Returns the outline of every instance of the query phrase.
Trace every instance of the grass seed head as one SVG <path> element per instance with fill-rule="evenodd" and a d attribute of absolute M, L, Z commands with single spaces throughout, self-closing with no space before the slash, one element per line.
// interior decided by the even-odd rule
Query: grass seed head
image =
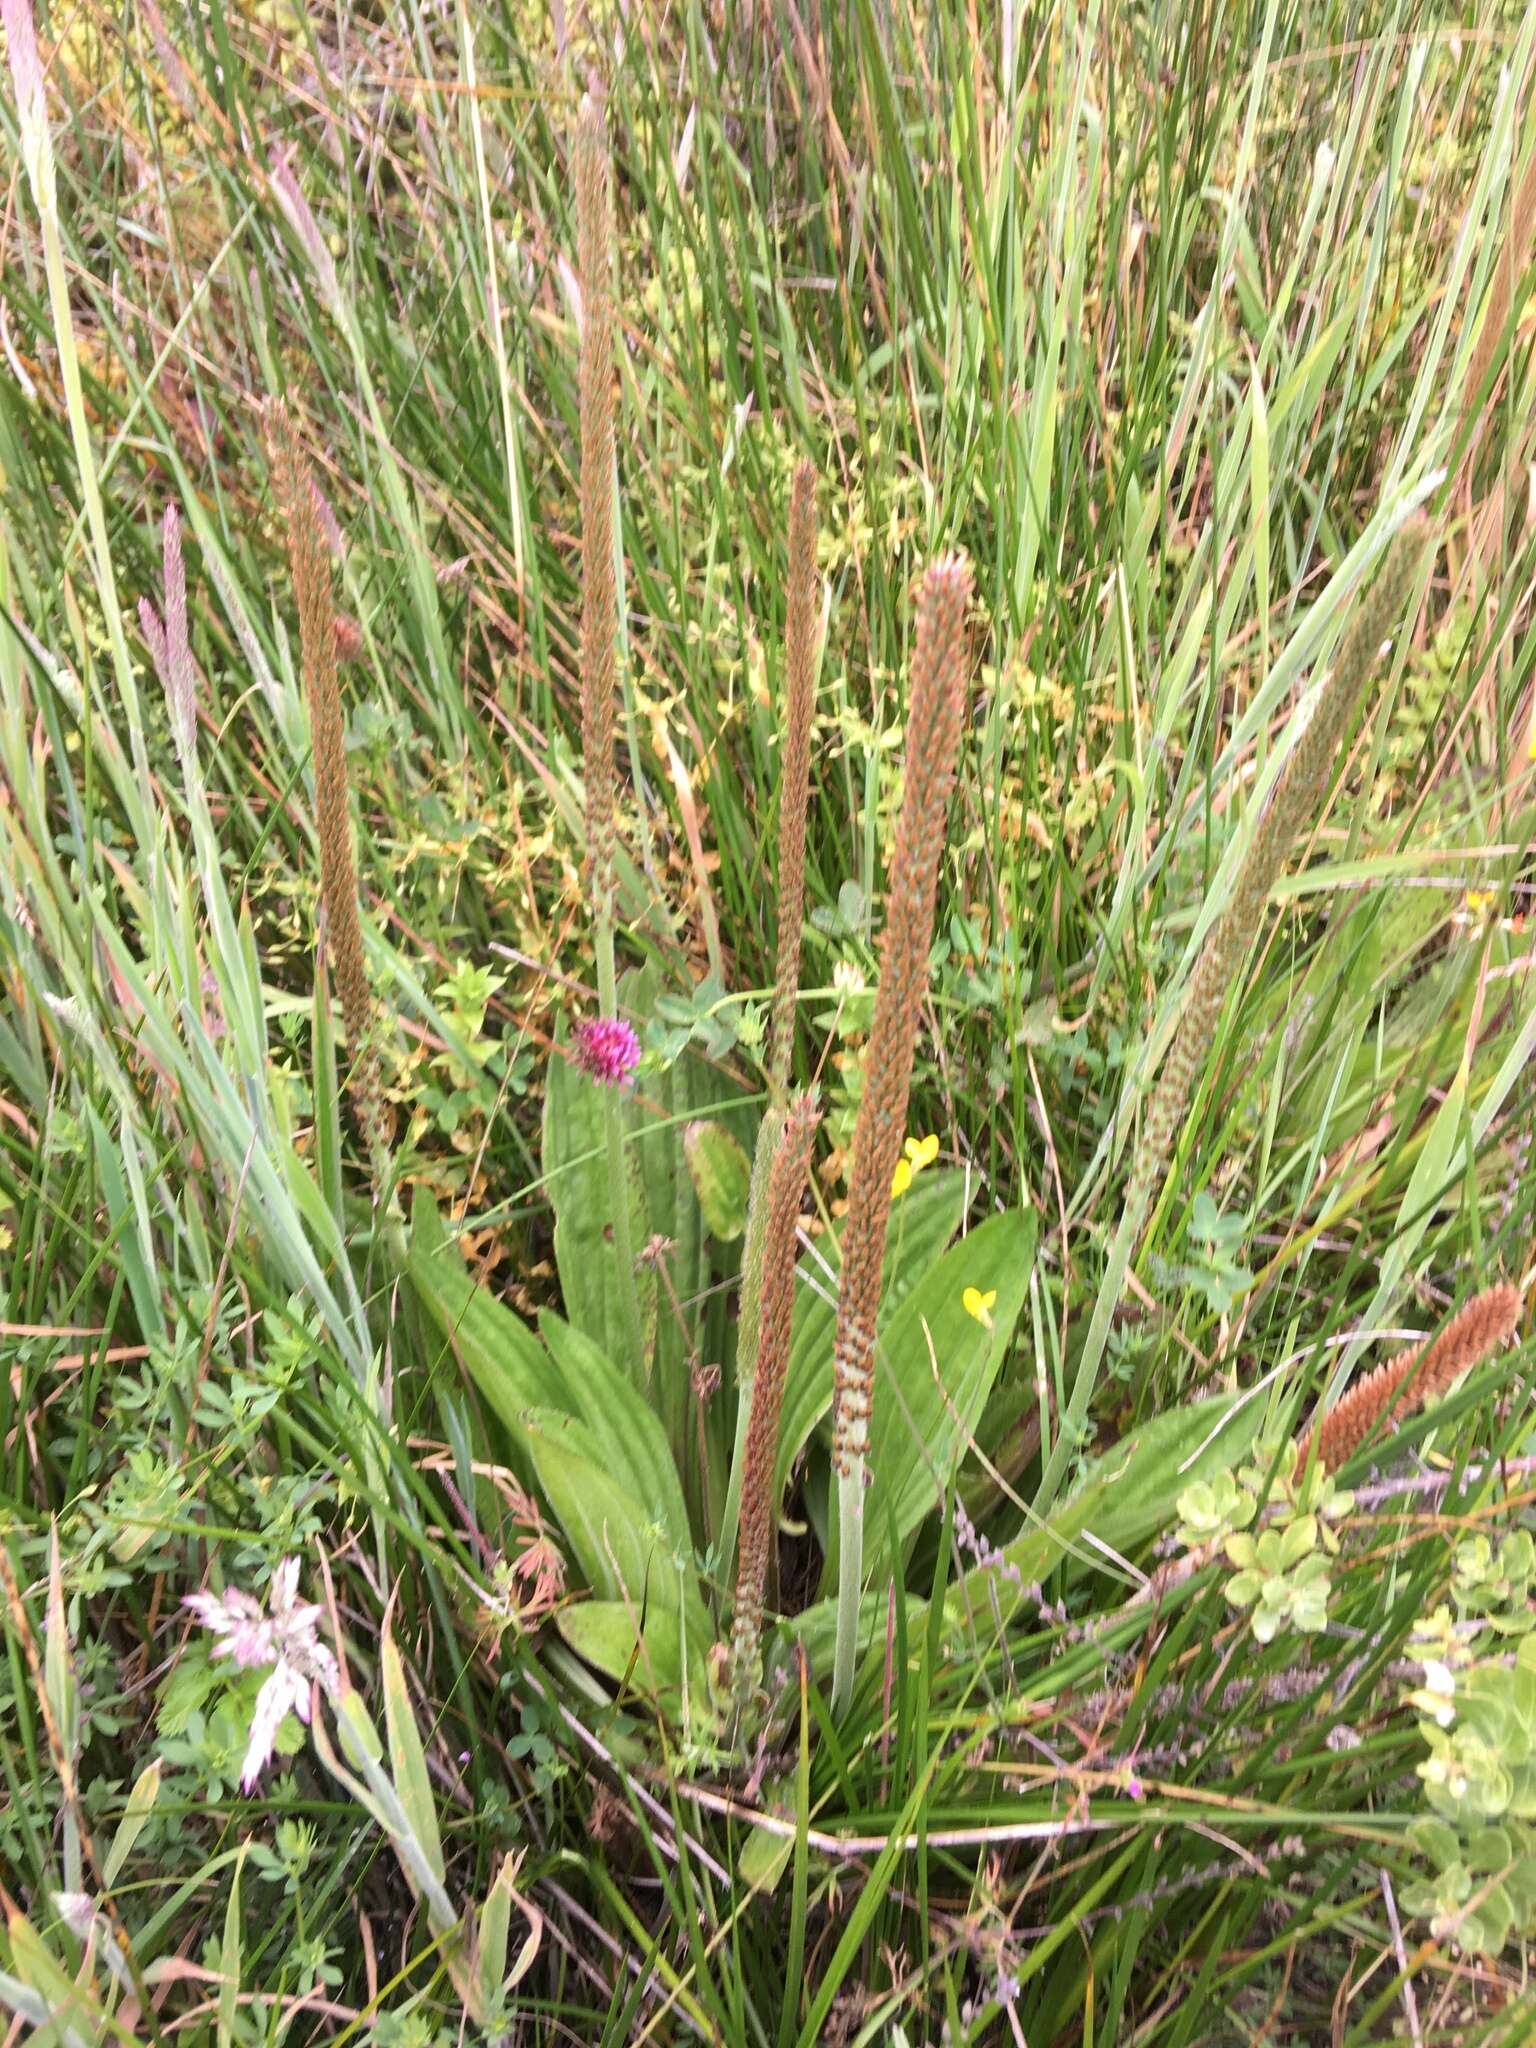
<path fill-rule="evenodd" d="M 365 958 L 352 838 L 344 723 L 338 680 L 336 617 L 331 568 L 307 457 L 287 406 L 276 400 L 267 411 L 274 497 L 283 523 L 298 614 L 302 678 L 309 713 L 326 938 L 352 1058 L 349 1084 L 361 1129 L 377 1164 L 389 1146 L 374 1028 L 374 1001 Z"/>
<path fill-rule="evenodd" d="M 1422 514 L 1415 515 L 1393 540 L 1377 579 L 1356 608 L 1331 670 L 1318 685 L 1309 719 L 1280 774 L 1233 885 L 1229 902 L 1210 930 L 1191 976 L 1182 1012 L 1149 1102 L 1127 1190 L 1126 1204 L 1138 1237 L 1154 1192 L 1174 1153 L 1195 1081 L 1208 1056 L 1230 987 L 1242 972 L 1266 912 L 1271 891 L 1295 843 L 1314 824 L 1326 795 L 1330 765 L 1412 588 L 1433 529 Z"/>

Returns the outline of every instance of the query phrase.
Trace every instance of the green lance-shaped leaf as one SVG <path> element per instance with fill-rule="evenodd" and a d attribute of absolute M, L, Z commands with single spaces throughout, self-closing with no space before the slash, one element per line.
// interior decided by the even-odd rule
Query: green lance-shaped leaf
<path fill-rule="evenodd" d="M 129 1794 L 123 1813 L 104 1861 L 102 1874 L 105 1885 L 110 1888 L 114 1884 L 146 1823 L 158 1798 L 163 1767 L 157 1758 L 140 1773 Z"/>
<path fill-rule="evenodd" d="M 423 1745 L 418 1731 L 402 1661 L 391 1631 L 386 1630 L 382 1640 L 381 1669 L 385 1700 L 386 1725 L 391 1767 L 398 1795 L 413 1834 L 430 1869 L 441 1885 L 445 1876 L 439 1831 Z"/>

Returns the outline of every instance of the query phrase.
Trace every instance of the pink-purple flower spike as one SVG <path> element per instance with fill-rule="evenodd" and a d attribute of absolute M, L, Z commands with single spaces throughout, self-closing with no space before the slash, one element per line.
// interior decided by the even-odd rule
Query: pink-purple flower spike
<path fill-rule="evenodd" d="M 624 1019 L 584 1018 L 575 1030 L 574 1050 L 578 1065 L 604 1085 L 615 1086 L 622 1084 L 640 1063 L 641 1049 L 637 1034 Z"/>

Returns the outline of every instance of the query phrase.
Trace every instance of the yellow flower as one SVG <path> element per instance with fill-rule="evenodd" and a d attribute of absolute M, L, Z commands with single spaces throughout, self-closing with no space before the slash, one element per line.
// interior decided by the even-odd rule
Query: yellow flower
<path fill-rule="evenodd" d="M 931 1133 L 920 1138 L 907 1138 L 904 1142 L 904 1156 L 898 1160 L 893 1175 L 891 1193 L 894 1200 L 910 1188 L 913 1177 L 937 1157 L 939 1149 L 939 1137 Z"/>
<path fill-rule="evenodd" d="M 1474 916 L 1482 916 L 1493 905 L 1495 892 L 1491 890 L 1475 890 L 1469 889 L 1466 894 L 1466 909 Z"/>
<path fill-rule="evenodd" d="M 968 1314 L 989 1330 L 992 1326 L 992 1311 L 997 1299 L 997 1289 L 984 1292 L 974 1286 L 968 1286 L 963 1290 L 962 1305 Z"/>

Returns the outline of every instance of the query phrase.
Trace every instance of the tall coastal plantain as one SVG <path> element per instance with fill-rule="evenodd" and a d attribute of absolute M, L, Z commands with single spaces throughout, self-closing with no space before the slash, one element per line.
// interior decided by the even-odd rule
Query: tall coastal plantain
<path fill-rule="evenodd" d="M 874 1391 L 875 1327 L 891 1208 L 893 1176 L 903 1141 L 919 1016 L 932 942 L 938 873 L 958 752 L 965 692 L 965 616 L 971 588 L 970 567 L 957 556 L 930 565 L 920 595 L 906 738 L 905 786 L 891 862 L 887 916 L 881 944 L 879 981 L 854 1140 L 833 1352 L 835 1388 L 833 1462 L 838 1478 L 840 1536 L 833 1705 L 839 1715 L 847 1708 L 853 1682 L 862 1573 L 865 1469 Z"/>
<path fill-rule="evenodd" d="M 758 1351 L 766 1245 L 769 1174 L 782 1134 L 784 1100 L 790 1073 L 799 978 L 804 894 L 806 825 L 816 662 L 815 615 L 816 562 L 815 467 L 808 459 L 798 464 L 793 478 L 789 519 L 783 729 L 779 794 L 777 954 L 768 1061 L 769 1103 L 758 1130 L 752 1162 L 743 1257 L 736 1360 L 737 1403 L 736 1435 L 722 1533 L 722 1567 L 729 1573 L 737 1534 Z"/>

